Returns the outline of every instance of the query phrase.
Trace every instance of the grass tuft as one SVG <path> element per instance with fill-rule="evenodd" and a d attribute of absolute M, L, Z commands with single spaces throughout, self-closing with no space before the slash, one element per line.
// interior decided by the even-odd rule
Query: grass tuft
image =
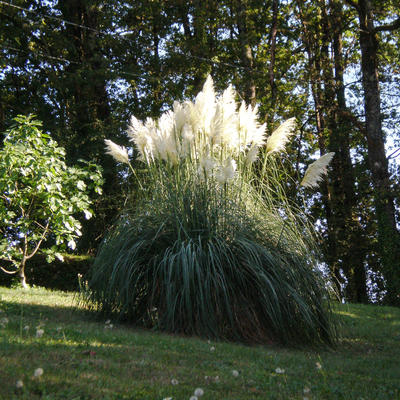
<path fill-rule="evenodd" d="M 257 343 L 274 342 L 296 344 L 323 344 L 333 345 L 336 339 L 336 329 L 330 309 L 328 294 L 317 267 L 316 251 L 309 227 L 277 193 L 282 189 L 277 181 L 272 186 L 273 174 L 269 177 L 268 187 L 274 187 L 273 193 L 259 191 L 246 181 L 241 181 L 222 187 L 215 181 L 199 179 L 194 173 L 181 180 L 179 174 L 163 175 L 162 184 L 151 186 L 152 197 L 145 196 L 131 209 L 126 209 L 111 233 L 104 241 L 94 262 L 88 288 L 84 293 L 84 300 L 109 317 L 117 313 L 120 320 L 127 320 L 139 326 L 155 328 L 168 332 Z M 266 196 L 270 202 L 263 201 Z"/>

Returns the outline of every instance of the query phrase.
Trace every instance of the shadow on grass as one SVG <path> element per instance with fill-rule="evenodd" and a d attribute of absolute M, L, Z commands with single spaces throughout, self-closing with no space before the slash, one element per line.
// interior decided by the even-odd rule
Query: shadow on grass
<path fill-rule="evenodd" d="M 97 313 L 72 305 L 73 296 L 55 297 L 55 305 L 35 304 L 42 292 L 38 291 L 33 297 L 26 296 L 24 304 L 18 303 L 21 293 L 6 293 L 7 299 L 1 302 L 4 313 L 9 319 L 8 325 L 0 331 L 0 392 L 0 398 L 37 399 L 140 399 L 144 400 L 167 397 L 186 398 L 195 383 L 195 378 L 198 374 L 204 381 L 204 375 L 224 375 L 229 384 L 238 384 L 237 393 L 243 393 L 241 399 L 256 399 L 245 394 L 248 388 L 243 388 L 239 380 L 229 381 L 232 369 L 239 369 L 244 376 L 247 367 L 250 371 L 248 379 L 255 379 L 253 374 L 260 374 L 258 385 L 272 385 L 276 391 L 285 390 L 280 398 L 298 398 L 298 394 L 288 397 L 283 395 L 296 393 L 297 380 L 313 383 L 316 398 L 342 399 L 358 399 L 366 391 L 362 388 L 368 385 L 376 398 L 395 398 L 400 391 L 396 380 L 396 357 L 400 354 L 393 335 L 400 330 L 396 324 L 400 311 L 389 307 L 376 307 L 353 305 L 339 305 L 337 311 L 341 317 L 345 333 L 343 343 L 333 352 L 322 352 L 318 354 L 304 351 L 282 350 L 269 346 L 261 347 L 247 347 L 224 343 L 216 343 L 216 352 L 210 352 L 210 345 L 204 341 L 142 330 L 126 324 L 107 329 L 105 322 Z M 285 389 L 278 384 L 286 375 L 271 378 L 277 366 L 286 368 L 288 381 L 294 382 Z M 33 373 L 36 368 L 43 368 L 45 374 L 39 379 L 33 379 Z M 18 392 L 14 386 L 17 379 L 24 380 L 24 389 Z M 172 388 L 170 379 L 177 376 L 183 382 Z M 42 337 L 36 338 L 36 326 L 41 326 L 45 332 Z M 322 371 L 315 370 L 315 360 L 320 360 L 323 365 Z M 222 393 L 230 391 L 220 383 L 217 389 Z M 343 397 L 333 393 L 334 388 L 343 392 Z M 319 379 L 329 373 L 326 384 Z M 52 293 L 47 293 L 47 303 L 51 302 Z M 362 382 L 354 389 L 355 378 Z M 31 326 L 29 331 L 24 330 L 25 325 Z M 271 392 L 270 387 L 265 386 L 265 390 Z M 349 395 L 349 390 L 354 390 L 354 394 Z M 221 394 L 218 399 L 227 399 Z M 329 389 L 329 396 L 324 391 Z"/>

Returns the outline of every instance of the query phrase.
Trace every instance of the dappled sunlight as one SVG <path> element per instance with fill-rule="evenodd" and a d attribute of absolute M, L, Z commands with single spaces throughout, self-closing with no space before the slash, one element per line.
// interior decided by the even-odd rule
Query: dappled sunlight
<path fill-rule="evenodd" d="M 361 317 L 353 313 L 352 313 L 345 311 L 336 311 L 335 313 L 339 315 L 347 316 L 353 318 L 361 318 Z"/>
<path fill-rule="evenodd" d="M 19 288 L 13 289 L 1 287 L 0 290 L 0 302 L 8 301 L 11 303 L 34 305 L 46 306 L 54 308 L 72 308 L 76 309 L 78 306 L 78 293 L 62 292 L 56 292 L 43 288 L 36 288 L 36 287 L 27 289 Z M 79 308 L 84 308 L 80 306 Z"/>
<path fill-rule="evenodd" d="M 306 350 L 263 345 L 254 346 L 218 341 L 211 341 L 149 331 L 113 321 L 89 319 L 94 315 L 78 308 L 75 312 L 62 304 L 72 301 L 73 295 L 66 296 L 61 292 L 38 291 L 21 297 L 19 290 L 13 297 L 13 291 L 0 288 L 3 325 L 0 329 L 0 370 L 5 371 L 0 378 L 0 398 L 15 398 L 15 393 L 25 393 L 31 400 L 48 396 L 52 399 L 84 398 L 89 399 L 107 398 L 111 399 L 126 398 L 149 400 L 160 399 L 189 399 L 193 397 L 215 399 L 297 399 L 305 397 L 319 399 L 354 398 L 395 398 L 399 393 L 397 360 L 400 355 L 396 337 L 399 333 L 396 309 L 352 305 L 340 306 L 337 311 L 345 322 L 342 340 L 335 350 L 326 351 L 322 349 Z M 47 293 L 54 298 L 54 307 L 48 303 Z M 40 297 L 43 293 L 42 303 L 34 304 Z M 273 392 L 276 397 L 268 397 Z"/>

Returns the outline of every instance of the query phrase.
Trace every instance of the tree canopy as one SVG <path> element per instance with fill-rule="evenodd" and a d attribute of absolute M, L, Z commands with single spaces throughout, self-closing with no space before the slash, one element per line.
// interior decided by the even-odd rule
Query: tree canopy
<path fill-rule="evenodd" d="M 121 209 L 127 175 L 123 165 L 116 166 L 104 150 L 104 138 L 127 144 L 126 131 L 131 114 L 143 120 L 149 117 L 157 117 L 176 100 L 191 99 L 201 88 L 208 74 L 212 74 L 217 90 L 231 83 L 245 102 L 259 107 L 259 115 L 271 134 L 283 120 L 296 116 L 298 131 L 282 160 L 294 177 L 302 176 L 307 165 L 321 155 L 335 152 L 327 181 L 321 184 L 321 194 L 310 193 L 305 206 L 320 234 L 324 257 L 323 262 L 344 298 L 349 301 L 366 302 L 371 300 L 399 304 L 400 273 L 399 200 L 399 107 L 400 102 L 399 73 L 400 5 L 398 0 L 374 2 L 370 0 L 313 0 L 288 2 L 281 0 L 182 1 L 142 0 L 132 2 L 118 1 L 58 0 L 0 1 L 0 42 L 0 131 L 7 129 L 16 115 L 34 113 L 42 120 L 45 131 L 65 149 L 67 161 L 74 163 L 81 158 L 100 164 L 104 170 L 104 195 L 94 206 L 97 217 L 91 225 L 83 224 L 83 238 L 79 245 L 80 252 L 94 252 L 104 234 Z M 301 201 L 295 185 L 287 184 L 286 191 L 293 201 Z"/>

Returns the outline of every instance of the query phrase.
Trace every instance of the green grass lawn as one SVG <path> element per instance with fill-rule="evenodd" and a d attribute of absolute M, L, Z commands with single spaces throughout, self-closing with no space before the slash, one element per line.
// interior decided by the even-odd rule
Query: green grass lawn
<path fill-rule="evenodd" d="M 196 338 L 187 338 L 140 330 L 133 327 L 100 321 L 82 307 L 78 307 L 74 294 L 35 288 L 30 290 L 0 288 L 0 399 L 175 399 L 190 399 L 196 388 L 202 388 L 205 394 L 198 399 L 374 399 L 400 399 L 400 309 L 386 307 L 355 305 L 339 305 L 338 310 L 342 323 L 342 338 L 336 350 L 289 349 L 272 346 L 248 346 L 230 343 L 210 342 Z M 44 371 L 40 377 L 33 377 L 38 367 Z M 40 328 L 44 332 L 40 338 L 35 335 Z M 22 388 L 17 388 L 16 384 L 19 380 L 23 382 Z"/>

